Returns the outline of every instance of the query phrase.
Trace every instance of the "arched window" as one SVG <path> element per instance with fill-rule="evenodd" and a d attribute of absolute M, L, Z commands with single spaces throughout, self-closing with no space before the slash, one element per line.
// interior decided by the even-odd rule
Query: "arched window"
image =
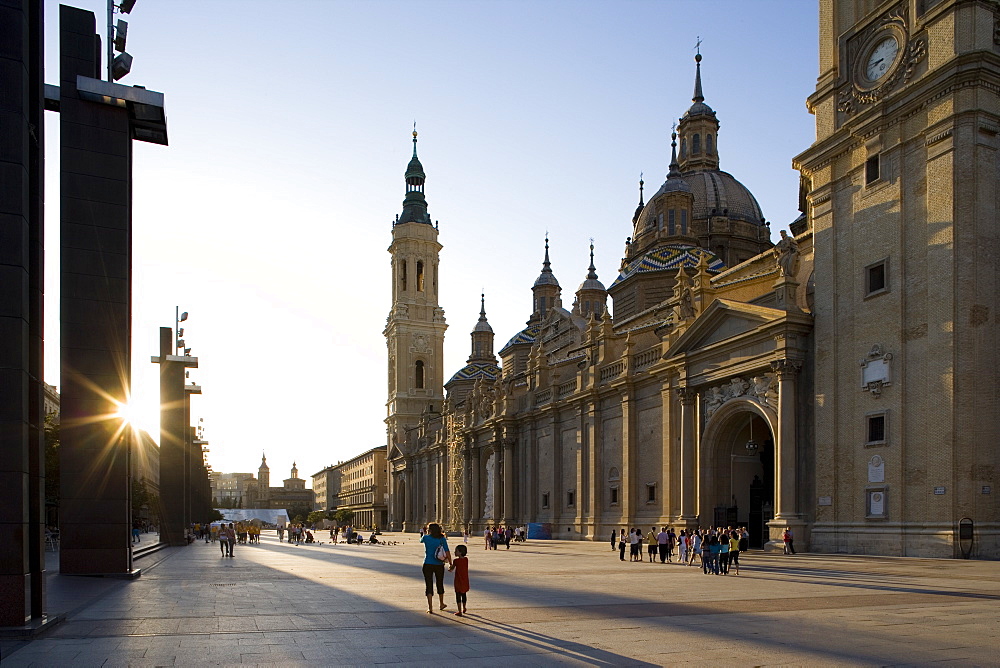
<path fill-rule="evenodd" d="M 415 364 L 415 387 L 418 389 L 424 389 L 424 363 L 418 359 Z"/>
<path fill-rule="evenodd" d="M 424 276 L 423 265 L 422 261 L 417 261 L 417 274 L 416 278 L 418 291 L 424 291 Z"/>
<path fill-rule="evenodd" d="M 687 213 L 688 213 L 686 209 L 681 209 L 681 234 L 686 235 L 688 232 L 688 220 Z"/>
<path fill-rule="evenodd" d="M 692 154 L 699 154 L 701 149 L 700 140 L 700 135 L 696 133 L 692 138 Z"/>
<path fill-rule="evenodd" d="M 710 134 L 706 134 L 706 153 L 710 155 L 713 154 L 713 136 Z"/>
<path fill-rule="evenodd" d="M 668 235 L 674 235 L 676 232 L 675 209 L 670 209 L 668 212 L 668 225 L 667 229 Z"/>
<path fill-rule="evenodd" d="M 682 138 L 681 145 L 681 150 L 680 154 L 682 158 L 686 156 L 687 154 L 687 147 L 686 138 Z"/>
<path fill-rule="evenodd" d="M 406 261 L 401 259 L 400 264 L 400 272 L 401 290 L 404 291 L 407 289 L 407 280 Z"/>

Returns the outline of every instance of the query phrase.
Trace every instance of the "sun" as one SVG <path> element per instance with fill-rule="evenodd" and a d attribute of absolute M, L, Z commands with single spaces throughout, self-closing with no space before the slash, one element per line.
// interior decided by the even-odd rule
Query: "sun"
<path fill-rule="evenodd" d="M 115 416 L 126 424 L 132 427 L 132 429 L 137 430 L 140 428 L 140 412 L 134 403 L 119 403 Z"/>

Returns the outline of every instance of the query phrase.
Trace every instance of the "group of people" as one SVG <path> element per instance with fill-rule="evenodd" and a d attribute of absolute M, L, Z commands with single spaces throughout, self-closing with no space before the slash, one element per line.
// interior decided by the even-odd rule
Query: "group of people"
<path fill-rule="evenodd" d="M 619 550 L 619 559 L 625 561 L 625 549 L 629 548 L 629 561 L 638 562 L 643 561 L 642 546 L 646 545 L 649 562 L 674 563 L 691 566 L 700 565 L 704 574 L 726 575 L 732 572 L 739 575 L 739 553 L 749 550 L 749 534 L 746 528 L 722 527 L 710 529 L 681 530 L 678 536 L 672 527 L 653 527 L 645 536 L 639 528 L 633 528 L 626 533 L 626 529 L 612 531 L 610 548 Z"/>
<path fill-rule="evenodd" d="M 485 549 L 491 549 L 496 550 L 501 545 L 503 545 L 509 550 L 511 542 L 526 542 L 527 536 L 524 527 L 499 526 L 485 527 L 483 534 L 485 541 Z M 465 531 L 466 538 L 469 532 Z"/>
<path fill-rule="evenodd" d="M 223 557 L 234 557 L 233 551 L 238 535 L 237 529 L 233 523 L 228 524 L 212 525 L 212 540 L 218 540 Z"/>
<path fill-rule="evenodd" d="M 290 524 L 287 528 L 288 539 L 287 544 L 297 546 L 303 543 L 315 543 L 313 532 L 302 524 Z M 277 530 L 279 542 L 284 542 L 286 529 L 285 527 L 279 526 Z"/>

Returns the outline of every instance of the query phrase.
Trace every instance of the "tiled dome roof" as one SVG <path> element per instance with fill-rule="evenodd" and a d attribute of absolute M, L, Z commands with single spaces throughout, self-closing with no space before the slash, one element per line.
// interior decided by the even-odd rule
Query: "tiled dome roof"
<path fill-rule="evenodd" d="M 501 355 L 509 348 L 515 345 L 528 344 L 533 344 L 537 336 L 541 329 L 540 325 L 530 325 L 511 338 L 500 351 Z"/>
<path fill-rule="evenodd" d="M 717 274 L 726 268 L 722 260 L 706 249 L 694 246 L 670 245 L 658 247 L 631 261 L 622 270 L 612 285 L 612 287 L 635 275 L 665 271 L 676 271 L 679 266 L 690 267 L 697 267 L 702 257 L 706 258 L 709 273 Z"/>
<path fill-rule="evenodd" d="M 483 379 L 493 381 L 500 377 L 501 371 L 497 365 L 489 363 L 470 363 L 452 376 L 448 383 L 463 380 L 472 380 Z"/>

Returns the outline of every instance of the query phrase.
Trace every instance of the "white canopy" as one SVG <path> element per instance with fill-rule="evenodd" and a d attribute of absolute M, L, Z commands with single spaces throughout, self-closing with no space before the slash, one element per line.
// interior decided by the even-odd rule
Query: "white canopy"
<path fill-rule="evenodd" d="M 285 509 L 216 509 L 221 513 L 227 522 L 244 522 L 256 519 L 262 522 L 284 526 L 289 522 L 289 518 Z"/>

